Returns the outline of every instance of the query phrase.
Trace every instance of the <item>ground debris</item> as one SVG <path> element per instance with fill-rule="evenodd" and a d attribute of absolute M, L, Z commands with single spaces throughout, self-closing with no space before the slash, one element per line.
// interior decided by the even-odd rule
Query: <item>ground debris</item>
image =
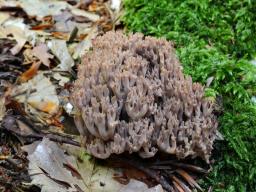
<path fill-rule="evenodd" d="M 166 161 L 166 157 L 159 157 L 155 159 L 147 160 L 142 160 L 135 155 L 123 156 L 114 156 L 107 160 L 110 166 L 119 167 L 123 168 L 124 172 L 120 175 L 115 175 L 114 178 L 118 181 L 126 185 L 130 179 L 134 179 L 139 180 L 145 183 L 149 186 L 153 187 L 157 184 L 161 184 L 164 190 L 169 191 L 176 191 L 174 190 L 190 192 L 194 190 L 203 191 L 199 184 L 195 181 L 201 176 L 208 174 L 209 171 L 197 166 L 191 164 L 184 161 L 183 162 L 174 158 L 174 159 Z M 131 174 L 133 169 L 136 173 Z M 164 167 L 161 165 L 165 165 Z"/>
<path fill-rule="evenodd" d="M 0 126 L 0 191 L 17 191 L 21 190 L 26 191 L 24 188 L 23 183 L 28 183 L 31 181 L 28 172 L 28 160 L 26 156 L 26 154 L 21 148 L 20 141 L 15 137 L 7 132 L 3 127 L 3 122 Z M 5 115 L 3 119 L 3 121 L 8 121 L 9 124 L 13 124 L 11 119 L 7 120 Z M 32 186 L 31 185 L 27 185 L 27 189 L 28 189 Z"/>

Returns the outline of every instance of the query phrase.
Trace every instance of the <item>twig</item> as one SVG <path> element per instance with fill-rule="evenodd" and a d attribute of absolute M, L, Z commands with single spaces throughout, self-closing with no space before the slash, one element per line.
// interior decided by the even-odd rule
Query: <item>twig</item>
<path fill-rule="evenodd" d="M 40 134 L 34 133 L 36 134 L 23 135 L 21 134 L 17 135 L 23 137 L 28 138 L 43 139 L 44 137 L 56 142 L 69 144 L 72 145 L 81 147 L 80 146 L 82 145 L 78 142 L 65 137 L 57 135 L 49 134 Z"/>
<path fill-rule="evenodd" d="M 158 162 L 152 165 L 154 166 L 151 167 L 157 168 L 156 166 L 160 165 L 159 167 L 160 169 L 165 167 L 166 169 L 167 167 L 167 165 L 172 165 L 176 167 L 182 168 L 186 168 L 185 169 L 201 173 L 206 174 L 209 172 L 209 171 L 193 165 L 183 164 L 185 163 L 179 163 L 172 161 L 161 161 L 163 162 Z"/>
<path fill-rule="evenodd" d="M 15 131 L 10 129 L 6 129 L 6 127 L 2 127 L 9 131 L 13 133 L 15 135 L 20 136 L 18 137 L 29 138 L 40 139 L 40 140 L 44 138 L 44 137 L 48 138 L 52 141 L 63 143 L 70 144 L 70 145 L 79 146 L 80 148 L 81 144 L 79 142 L 72 140 L 69 138 L 58 135 L 49 134 L 41 133 L 34 133 L 28 134 L 26 135 Z"/>

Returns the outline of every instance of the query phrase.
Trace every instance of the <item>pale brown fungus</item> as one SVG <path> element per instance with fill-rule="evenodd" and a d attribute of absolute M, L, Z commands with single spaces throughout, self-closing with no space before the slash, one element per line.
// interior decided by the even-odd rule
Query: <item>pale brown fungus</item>
<path fill-rule="evenodd" d="M 119 154 L 126 151 L 131 153 L 136 152 L 143 158 L 148 158 L 154 156 L 158 150 L 166 153 L 175 155 L 179 158 L 184 158 L 188 156 L 194 157 L 198 156 L 208 161 L 213 147 L 213 142 L 216 135 L 217 123 L 216 118 L 213 113 L 213 104 L 204 98 L 204 87 L 198 83 L 193 83 L 191 77 L 186 77 L 182 72 L 182 68 L 175 54 L 175 51 L 171 43 L 163 39 L 158 39 L 151 37 L 145 37 L 141 34 L 126 35 L 121 32 L 109 32 L 104 35 L 95 39 L 93 43 L 93 50 L 85 54 L 82 63 L 79 67 L 78 72 L 78 78 L 75 83 L 73 92 L 71 98 L 73 104 L 78 112 L 75 118 L 76 125 L 84 139 L 85 146 L 89 153 L 98 158 L 107 158 L 112 154 Z"/>

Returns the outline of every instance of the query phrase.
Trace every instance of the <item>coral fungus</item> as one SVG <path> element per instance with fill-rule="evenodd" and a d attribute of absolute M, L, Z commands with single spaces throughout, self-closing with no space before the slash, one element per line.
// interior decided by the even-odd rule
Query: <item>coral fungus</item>
<path fill-rule="evenodd" d="M 217 124 L 216 118 L 213 113 L 213 103 L 204 98 L 204 91 L 203 86 L 198 83 L 193 83 L 191 77 L 186 77 L 182 72 L 182 68 L 175 54 L 175 51 L 171 43 L 163 39 L 158 39 L 151 37 L 145 37 L 141 34 L 126 35 L 121 32 L 109 32 L 104 35 L 96 38 L 93 44 L 93 50 L 85 54 L 81 65 L 79 66 L 78 75 L 71 98 L 74 105 L 78 112 L 75 117 L 76 125 L 84 139 L 85 146 L 89 153 L 99 158 L 107 158 L 112 154 L 119 154 L 125 152 L 137 152 L 141 157 L 146 158 L 154 156 L 158 150 L 169 154 L 173 154 L 180 158 L 199 156 L 208 161 L 216 134 Z"/>

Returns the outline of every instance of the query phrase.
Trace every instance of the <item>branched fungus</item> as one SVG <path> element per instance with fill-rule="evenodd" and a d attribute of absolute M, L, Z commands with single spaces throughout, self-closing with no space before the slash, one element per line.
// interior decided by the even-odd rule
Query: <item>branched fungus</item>
<path fill-rule="evenodd" d="M 72 101 L 78 112 L 75 117 L 76 125 L 84 139 L 85 146 L 89 153 L 99 158 L 107 158 L 112 154 L 119 154 L 126 151 L 131 153 L 136 151 L 142 158 L 148 158 L 154 156 L 158 150 L 169 154 L 173 154 L 180 158 L 200 156 L 208 162 L 216 134 L 217 124 L 216 117 L 212 114 L 213 108 L 213 103 L 205 99 L 203 86 L 198 83 L 193 83 L 191 77 L 186 77 L 182 72 L 182 68 L 175 54 L 175 51 L 171 43 L 163 39 L 158 39 L 137 34 L 127 36 L 120 32 L 109 32 L 104 35 L 96 38 L 93 44 L 93 50 L 85 54 L 82 63 L 79 67 L 78 74 L 78 78 L 75 83 L 72 95 Z"/>

